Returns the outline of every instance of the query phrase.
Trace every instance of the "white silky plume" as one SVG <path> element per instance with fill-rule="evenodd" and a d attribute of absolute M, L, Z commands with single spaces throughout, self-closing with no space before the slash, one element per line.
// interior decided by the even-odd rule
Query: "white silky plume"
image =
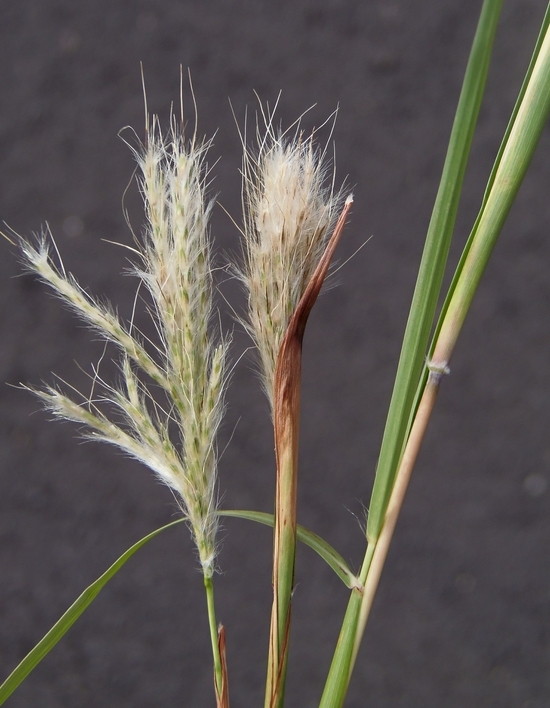
<path fill-rule="evenodd" d="M 325 161 L 325 152 L 315 145 L 313 135 L 306 138 L 299 132 L 292 136 L 276 134 L 271 117 L 266 120 L 266 133 L 258 136 L 259 148 L 255 154 L 245 148 L 243 167 L 244 248 L 245 256 L 244 268 L 240 274 L 248 293 L 248 329 L 258 348 L 265 390 L 273 406 L 273 383 L 277 356 L 289 322 L 322 255 L 335 223 L 342 194 L 333 192 L 332 183 L 328 184 L 329 168 Z"/>
<path fill-rule="evenodd" d="M 153 119 L 145 145 L 135 152 L 140 170 L 139 184 L 144 200 L 147 222 L 143 237 L 137 245 L 142 262 L 134 270 L 150 292 L 153 303 L 152 313 L 160 341 L 151 355 L 132 327 L 123 324 L 113 310 L 90 297 L 64 269 L 55 265 L 49 253 L 47 233 L 35 245 L 21 239 L 20 244 L 27 265 L 84 319 L 106 338 L 122 350 L 122 387 L 113 387 L 94 376 L 94 382 L 102 387 L 102 398 L 77 403 L 57 388 L 49 387 L 36 392 L 56 417 L 84 424 L 89 430 L 88 437 L 109 442 L 146 465 L 175 492 L 192 530 L 205 576 L 212 576 L 216 556 L 217 500 L 217 467 L 216 434 L 223 417 L 227 344 L 212 337 L 210 323 L 213 309 L 211 251 L 208 228 L 212 202 L 207 200 L 205 157 L 209 143 L 186 142 L 173 120 L 168 136 L 162 136 L 157 120 Z M 161 406 L 134 369 L 140 369 L 165 391 L 166 403 Z M 114 419 L 103 412 L 106 404 L 118 415 Z"/>

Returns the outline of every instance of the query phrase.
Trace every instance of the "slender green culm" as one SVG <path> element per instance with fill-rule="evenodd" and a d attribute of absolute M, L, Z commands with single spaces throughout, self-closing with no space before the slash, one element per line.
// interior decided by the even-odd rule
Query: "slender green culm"
<path fill-rule="evenodd" d="M 428 231 L 404 338 L 372 493 L 367 524 L 368 547 L 360 576 L 361 582 L 365 582 L 383 523 L 385 513 L 411 422 L 411 415 L 420 378 L 422 373 L 456 216 L 466 166 L 483 94 L 497 25 L 503 0 L 485 0 L 480 16 L 461 91 L 441 180 Z M 320 708 L 339 708 L 343 705 L 353 667 L 362 599 L 352 592 L 348 605 L 320 704 Z"/>
<path fill-rule="evenodd" d="M 360 590 L 356 589 L 351 593 L 329 672 L 320 703 L 320 708 L 335 708 L 342 705 L 346 695 L 353 666 L 354 648 L 363 595 Z M 359 576 L 360 581 L 363 587 L 368 574 L 375 548 L 375 544 L 369 544 Z"/>
<path fill-rule="evenodd" d="M 546 20 L 542 37 L 535 51 L 535 60 L 529 68 L 527 84 L 522 87 L 519 104 L 514 111 L 503 145 L 497 156 L 494 169 L 491 174 L 482 207 L 450 294 L 432 354 L 427 366 L 429 373 L 397 474 L 386 516 L 364 584 L 365 588 L 362 599 L 352 660 L 353 665 L 366 624 L 407 486 L 433 409 L 442 373 L 448 372 L 448 363 L 483 272 L 526 171 L 550 111 L 550 29 Z"/>
<path fill-rule="evenodd" d="M 512 130 L 516 122 L 516 118 L 521 107 L 535 67 L 545 40 L 550 23 L 550 3 L 546 11 L 532 57 L 503 139 L 489 178 L 480 210 L 460 259 L 444 302 L 435 331 L 430 351 L 430 358 L 432 358 L 436 343 L 451 300 L 454 295 L 457 284 L 462 274 L 469 251 L 478 231 L 479 225 L 484 213 L 485 207 L 491 193 L 501 162 L 502 157 L 507 147 Z M 423 388 L 427 374 L 427 369 L 422 384 Z M 418 394 L 421 395 L 421 389 Z"/>
<path fill-rule="evenodd" d="M 206 594 L 210 636 L 214 663 L 214 677 L 216 692 L 216 696 L 221 696 L 223 688 L 223 681 L 222 664 L 219 650 L 218 635 L 218 628 L 216 618 L 212 577 L 204 575 L 204 582 Z"/>
<path fill-rule="evenodd" d="M 521 102 L 502 152 L 498 155 L 498 164 L 476 225 L 457 279 L 453 286 L 452 296 L 447 304 L 431 359 L 438 365 L 449 360 L 481 277 L 529 165 L 550 111 L 550 30 L 548 26 Z"/>
<path fill-rule="evenodd" d="M 485 0 L 483 5 L 466 71 L 453 126 L 440 184 L 428 230 L 404 338 L 379 458 L 369 509 L 366 535 L 370 543 L 375 542 L 380 532 L 396 472 L 411 421 L 411 414 L 419 381 L 422 373 L 454 226 L 465 171 L 485 86 L 495 33 L 503 0 Z"/>

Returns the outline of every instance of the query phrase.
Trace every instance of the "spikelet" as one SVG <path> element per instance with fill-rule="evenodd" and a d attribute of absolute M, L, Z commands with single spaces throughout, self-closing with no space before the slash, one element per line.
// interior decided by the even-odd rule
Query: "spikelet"
<path fill-rule="evenodd" d="M 265 130 L 263 135 L 258 128 L 258 149 L 255 154 L 245 147 L 243 166 L 244 247 L 245 265 L 240 275 L 248 293 L 248 329 L 258 348 L 265 390 L 273 408 L 273 383 L 277 356 L 289 322 L 322 255 L 335 223 L 342 194 L 333 192 L 331 183 L 327 186 L 329 168 L 325 161 L 325 152 L 315 145 L 314 136 L 305 137 L 298 129 L 293 136 L 277 133 L 273 125 L 273 116 L 264 114 Z"/>
<path fill-rule="evenodd" d="M 147 217 L 146 229 L 138 247 L 142 262 L 133 269 L 152 295 L 152 313 L 160 339 L 155 357 L 151 356 L 132 328 L 124 325 L 111 308 L 102 305 L 86 293 L 62 266 L 56 267 L 49 252 L 47 233 L 34 245 L 20 238 L 21 249 L 27 265 L 82 317 L 108 340 L 114 342 L 122 351 L 122 387 L 115 388 L 95 377 L 103 392 L 99 401 L 90 399 L 78 404 L 57 388 L 49 387 L 36 392 L 55 416 L 84 424 L 89 430 L 88 437 L 109 442 L 149 467 L 175 492 L 190 523 L 205 576 L 212 576 L 215 561 L 217 457 L 215 439 L 223 415 L 227 342 L 214 342 L 209 330 L 212 311 L 212 272 L 208 225 L 212 204 L 205 196 L 207 173 L 204 160 L 209 143 L 197 143 L 195 136 L 188 144 L 173 119 L 169 134 L 164 138 L 154 117 L 144 146 L 135 152 L 141 174 L 139 180 Z M 135 371 L 137 366 L 165 391 L 167 401 L 166 412 L 153 398 Z M 103 412 L 104 404 L 118 411 L 117 423 Z"/>

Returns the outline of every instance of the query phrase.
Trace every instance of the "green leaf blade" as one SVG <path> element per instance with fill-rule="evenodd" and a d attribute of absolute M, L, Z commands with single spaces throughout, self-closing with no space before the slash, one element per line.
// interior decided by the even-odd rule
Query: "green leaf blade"
<path fill-rule="evenodd" d="M 370 543 L 375 543 L 381 529 L 396 473 L 414 414 L 417 390 L 422 376 L 431 331 L 455 222 L 464 175 L 485 86 L 495 32 L 503 0 L 485 0 L 474 40 L 456 113 L 440 185 L 431 218 L 405 333 L 380 453 L 369 509 L 367 528 L 367 538 Z"/>
<path fill-rule="evenodd" d="M 60 640 L 92 602 L 107 583 L 121 568 L 132 555 L 150 540 L 163 531 L 185 520 L 179 519 L 152 532 L 136 543 L 121 556 L 93 583 L 88 586 L 42 639 L 27 655 L 0 686 L 0 706 L 4 703 L 7 699 Z"/>
<path fill-rule="evenodd" d="M 520 187 L 550 112 L 550 9 L 549 5 L 530 66 L 492 171 L 481 208 L 452 281 L 437 327 L 432 348 L 434 357 L 449 359 L 487 263 Z"/>
<path fill-rule="evenodd" d="M 298 540 L 311 548 L 328 564 L 348 588 L 360 587 L 360 583 L 358 579 L 352 572 L 341 555 L 327 542 L 319 536 L 298 523 L 297 528 L 297 536 Z M 220 516 L 240 518 L 257 522 L 272 527 L 274 526 L 274 518 L 273 514 L 262 512 L 243 510 L 227 510 L 217 512 Z"/>

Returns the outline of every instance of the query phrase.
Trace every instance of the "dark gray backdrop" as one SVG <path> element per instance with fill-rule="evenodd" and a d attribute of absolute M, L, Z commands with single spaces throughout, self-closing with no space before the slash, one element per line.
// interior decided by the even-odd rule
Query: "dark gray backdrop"
<path fill-rule="evenodd" d="M 480 0 L 349 1 L 152 0 L 4 0 L 0 9 L 0 218 L 25 235 L 49 221 L 67 266 L 90 291 L 110 299 L 125 317 L 131 312 L 135 281 L 119 275 L 126 265 L 124 250 L 101 240 L 132 242 L 122 214 L 122 194 L 133 174 L 132 156 L 116 133 L 127 124 L 142 134 L 143 114 L 139 62 L 143 60 L 150 110 L 167 117 L 171 100 L 178 100 L 180 64 L 191 69 L 198 104 L 200 133 L 217 135 L 210 162 L 218 160 L 214 189 L 223 205 L 239 220 L 239 140 L 228 102 L 230 97 L 238 120 L 257 105 L 253 90 L 272 103 L 282 88 L 279 116 L 287 124 L 316 102 L 303 121 L 306 129 L 319 124 L 340 104 L 335 131 L 338 179 L 353 185 L 357 201 L 337 257 L 341 264 L 369 237 L 373 239 L 337 273 L 312 315 L 305 342 L 299 521 L 328 538 L 356 568 L 364 548 L 361 530 L 409 302 Z M 405 505 L 349 693 L 349 707 L 550 707 L 549 442 L 550 404 L 548 192 L 550 188 L 549 135 L 546 131 L 473 307 L 441 394 Z M 4 242 L 0 264 L 0 455 L 0 667 L 4 677 L 84 588 L 130 544 L 175 516 L 173 500 L 146 470 L 105 447 L 78 443 L 75 426 L 50 423 L 32 396 L 9 385 L 53 380 L 52 371 L 86 390 L 91 362 L 97 361 L 104 347 L 29 275 L 21 277 L 14 249 Z M 14 708 L 213 706 L 211 668 L 201 580 L 188 534 L 180 527 L 158 538 L 131 560 L 68 635 L 7 704 Z M 261 706 L 270 601 L 269 530 L 230 519 L 224 525 L 217 590 L 219 618 L 227 627 L 231 695 L 234 706 Z M 506 0 L 494 59 L 459 218 L 454 261 L 473 221 L 484 183 L 528 61 L 545 5 L 542 0 Z M 223 432 L 220 486 L 226 507 L 272 510 L 273 463 L 269 415 L 248 353 L 234 371 Z M 299 549 L 288 707 L 316 706 L 347 599 L 347 591 L 311 551 Z M 244 301 L 236 283 L 219 272 L 225 326 L 235 329 L 233 360 L 249 345 L 222 298 L 239 311 Z M 212 221 L 219 261 L 239 251 L 237 230 L 219 207 Z M 125 199 L 139 229 L 139 201 L 133 186 Z"/>

